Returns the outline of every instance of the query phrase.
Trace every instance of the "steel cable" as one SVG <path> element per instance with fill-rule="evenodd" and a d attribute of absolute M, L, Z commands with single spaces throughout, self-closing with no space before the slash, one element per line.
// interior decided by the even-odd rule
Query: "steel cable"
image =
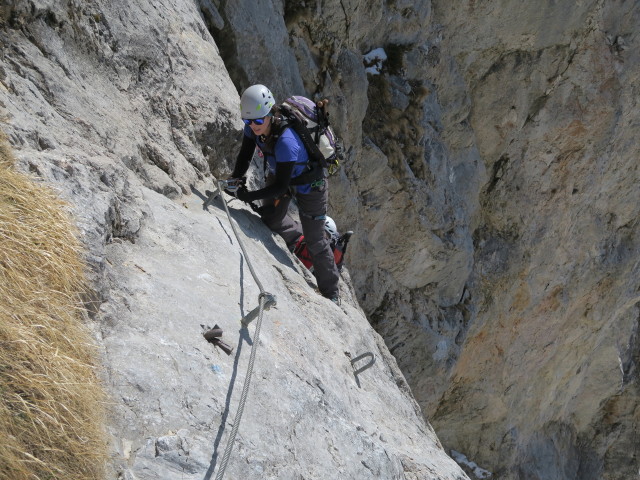
<path fill-rule="evenodd" d="M 264 291 L 262 284 L 258 278 L 245 249 L 229 211 L 226 201 L 223 196 L 223 182 L 219 181 L 218 187 L 223 204 L 231 226 L 252 276 L 260 291 L 259 298 L 259 310 L 246 376 L 232 429 L 215 480 L 222 480 L 225 473 L 239 427 L 244 408 L 248 397 L 249 390 L 258 344 L 265 303 L 270 294 Z"/>

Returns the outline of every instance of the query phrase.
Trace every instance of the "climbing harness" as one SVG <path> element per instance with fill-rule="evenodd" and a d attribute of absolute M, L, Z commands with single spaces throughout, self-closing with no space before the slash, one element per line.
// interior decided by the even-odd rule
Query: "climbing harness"
<path fill-rule="evenodd" d="M 231 226 L 252 276 L 260 291 L 259 298 L 259 306 L 248 314 L 242 321 L 243 329 L 257 316 L 257 319 L 251 351 L 245 379 L 238 408 L 231 432 L 215 480 L 222 480 L 230 457 L 248 395 L 250 383 L 254 365 L 264 310 L 276 304 L 276 297 L 265 291 L 261 283 L 258 278 L 244 246 L 241 240 L 234 222 L 230 214 L 227 203 L 223 195 L 220 195 L 223 204 Z M 204 209 L 210 204 L 217 195 L 224 190 L 225 181 L 218 181 L 216 192 L 210 195 L 204 205 Z"/>
<path fill-rule="evenodd" d="M 319 179 L 310 184 L 311 189 L 316 188 L 321 188 L 325 183 L 325 182 L 324 178 L 320 178 L 322 179 Z"/>

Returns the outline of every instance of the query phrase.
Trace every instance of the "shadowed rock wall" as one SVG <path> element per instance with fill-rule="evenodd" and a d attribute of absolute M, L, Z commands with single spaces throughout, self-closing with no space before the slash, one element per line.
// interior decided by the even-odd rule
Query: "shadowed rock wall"
<path fill-rule="evenodd" d="M 227 174 L 241 135 L 238 93 L 221 58 L 235 58 L 226 51 L 222 57 L 209 31 L 228 26 L 213 4 L 186 2 L 21 1 L 4 3 L 0 10 L 0 98 L 3 124 L 23 168 L 56 188 L 71 204 L 88 250 L 89 276 L 94 290 L 87 298 L 91 325 L 102 350 L 104 381 L 111 396 L 108 429 L 113 444 L 108 479 L 212 479 L 219 469 L 239 403 L 250 349 L 259 346 L 249 398 L 225 478 L 327 479 L 404 478 L 462 480 L 467 476 L 445 453 L 431 427 L 426 422 L 392 356 L 351 295 L 346 271 L 342 285 L 344 302 L 341 308 L 317 294 L 313 278 L 251 211 L 235 202 L 230 206 L 247 251 L 245 258 L 220 202 L 202 210 L 203 192 L 213 184 L 210 169 L 217 175 Z M 260 12 L 267 17 L 250 16 L 257 9 L 230 3 L 228 13 L 244 26 L 259 27 L 286 41 L 282 6 Z M 241 330 L 239 320 L 258 304 L 258 289 L 248 269 L 249 259 L 264 287 L 277 296 L 278 305 L 265 313 L 259 342 L 253 326 Z M 262 51 L 276 63 L 287 62 L 291 75 L 281 77 L 281 89 L 301 82 L 293 52 L 277 42 Z M 234 348 L 230 357 L 206 341 L 201 333 L 216 323 L 223 329 L 223 340 Z M 375 355 L 376 363 L 356 378 L 351 360 L 366 351 Z M 254 50 L 223 33 L 218 38 L 240 46 L 250 57 L 236 56 L 248 66 Z M 229 72 L 239 67 L 229 61 Z"/>
<path fill-rule="evenodd" d="M 634 140 L 638 122 L 637 2 L 374 2 L 288 2 L 284 2 L 284 20 L 307 94 L 320 91 L 332 99 L 333 119 L 348 148 L 344 168 L 332 182 L 332 210 L 340 228 L 356 230 L 348 262 L 359 301 L 397 359 L 427 417 L 433 417 L 446 445 L 461 451 L 502 478 L 627 478 L 638 470 L 636 450 L 638 417 L 633 406 L 637 397 L 638 261 L 638 150 Z M 366 75 L 361 56 L 379 46 L 389 55 L 381 75 Z M 234 77 L 236 83 L 261 81 L 261 73 L 247 67 L 245 78 Z M 275 79 L 279 97 L 290 92 Z"/>
<path fill-rule="evenodd" d="M 489 177 L 480 194 L 480 216 L 474 235 L 474 267 L 470 285 L 471 300 L 478 313 L 471 325 L 447 391 L 432 417 L 448 445 L 455 445 L 485 465 L 499 465 L 500 478 L 535 478 L 624 479 L 637 475 L 638 414 L 634 406 L 638 393 L 637 360 L 639 239 L 637 204 L 640 199 L 638 150 L 634 140 L 638 122 L 637 88 L 640 65 L 636 27 L 640 13 L 637 2 L 594 2 L 567 2 L 472 4 L 456 9 L 444 2 L 434 2 L 435 18 L 451 29 L 445 44 L 463 73 L 472 102 L 470 121 Z"/>

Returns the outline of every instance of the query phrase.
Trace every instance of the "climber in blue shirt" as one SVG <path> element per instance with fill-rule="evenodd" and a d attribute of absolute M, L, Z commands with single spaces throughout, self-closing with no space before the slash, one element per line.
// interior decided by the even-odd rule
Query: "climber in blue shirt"
<path fill-rule="evenodd" d="M 266 159 L 266 187 L 250 192 L 237 181 L 238 187 L 228 189 L 244 202 L 262 200 L 261 218 L 270 229 L 280 235 L 292 252 L 299 238 L 303 235 L 312 258 L 314 270 L 320 294 L 339 304 L 339 292 L 338 288 L 339 274 L 329 242 L 324 233 L 327 215 L 328 189 L 325 172 L 310 165 L 309 156 L 298 134 L 291 128 L 282 127 L 273 95 L 269 89 L 262 85 L 253 85 L 244 91 L 241 97 L 241 114 L 245 124 L 242 145 L 230 180 L 241 179 L 246 174 L 257 145 Z M 296 199 L 300 218 L 299 223 L 289 215 L 288 208 L 293 195 Z"/>

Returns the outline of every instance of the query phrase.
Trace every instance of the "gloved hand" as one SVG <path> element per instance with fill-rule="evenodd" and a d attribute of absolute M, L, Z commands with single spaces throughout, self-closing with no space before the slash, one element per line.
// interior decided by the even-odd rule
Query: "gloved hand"
<path fill-rule="evenodd" d="M 246 188 L 244 185 L 238 188 L 235 194 L 236 197 L 240 200 L 246 203 L 250 203 L 251 201 L 250 193 Z"/>
<path fill-rule="evenodd" d="M 236 178 L 232 177 L 226 180 L 226 188 L 223 190 L 229 195 L 235 196 L 237 191 L 240 187 L 244 185 L 244 178 Z"/>

